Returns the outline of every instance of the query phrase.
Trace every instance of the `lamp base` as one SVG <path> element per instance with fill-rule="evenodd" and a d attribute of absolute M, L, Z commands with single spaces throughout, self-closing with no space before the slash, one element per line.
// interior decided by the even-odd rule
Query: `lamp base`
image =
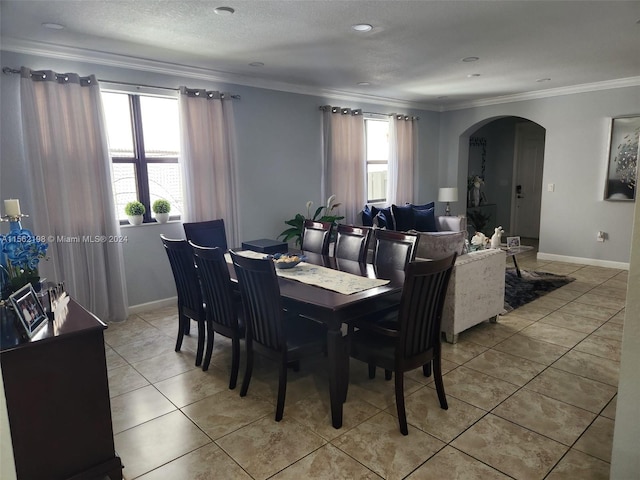
<path fill-rule="evenodd" d="M 450 202 L 447 202 L 446 205 L 445 216 L 449 216 L 451 215 L 450 210 Z"/>

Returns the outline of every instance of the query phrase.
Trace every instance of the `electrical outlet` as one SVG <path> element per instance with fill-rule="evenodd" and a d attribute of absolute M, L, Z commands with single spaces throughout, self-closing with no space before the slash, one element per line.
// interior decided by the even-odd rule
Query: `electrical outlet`
<path fill-rule="evenodd" d="M 549 183 L 547 186 L 547 191 L 550 192 L 554 192 L 555 188 L 555 184 L 553 183 Z"/>
<path fill-rule="evenodd" d="M 597 233 L 597 241 L 600 242 L 604 242 L 606 237 L 606 232 L 600 231 L 598 232 Z"/>

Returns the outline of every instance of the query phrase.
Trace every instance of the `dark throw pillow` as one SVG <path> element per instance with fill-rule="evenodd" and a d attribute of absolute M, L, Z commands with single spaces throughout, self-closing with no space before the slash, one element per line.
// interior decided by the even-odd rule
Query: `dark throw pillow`
<path fill-rule="evenodd" d="M 374 217 L 374 218 L 378 218 L 378 224 L 381 228 L 384 227 L 390 230 L 396 230 L 394 220 L 392 214 L 391 207 L 383 208 L 385 209 L 380 209 L 374 206 L 370 207 Z M 384 218 L 382 219 L 383 225 L 382 225 L 380 220 L 379 213 L 382 213 Z"/>
<path fill-rule="evenodd" d="M 373 222 L 374 216 L 372 211 L 367 204 L 362 211 L 362 222 L 363 226 L 373 227 Z"/>
<path fill-rule="evenodd" d="M 437 229 L 434 211 L 434 207 L 427 209 L 418 209 L 414 207 L 415 226 L 415 230 L 422 232 L 436 232 Z"/>
<path fill-rule="evenodd" d="M 414 208 L 409 204 L 402 206 L 398 206 L 394 204 L 391 207 L 394 218 L 396 230 L 401 231 L 408 231 L 414 229 L 415 223 Z"/>
<path fill-rule="evenodd" d="M 419 210 L 423 210 L 434 209 L 435 205 L 435 202 L 431 202 L 423 205 L 418 205 L 408 204 L 411 205 L 414 209 Z"/>

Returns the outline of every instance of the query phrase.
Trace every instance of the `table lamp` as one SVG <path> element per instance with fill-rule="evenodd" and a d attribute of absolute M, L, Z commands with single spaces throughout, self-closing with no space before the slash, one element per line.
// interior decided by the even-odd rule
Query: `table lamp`
<path fill-rule="evenodd" d="M 450 202 L 454 202 L 458 201 L 458 189 L 455 187 L 443 187 L 439 188 L 438 201 L 441 202 L 446 202 L 446 206 L 445 215 L 450 217 Z"/>

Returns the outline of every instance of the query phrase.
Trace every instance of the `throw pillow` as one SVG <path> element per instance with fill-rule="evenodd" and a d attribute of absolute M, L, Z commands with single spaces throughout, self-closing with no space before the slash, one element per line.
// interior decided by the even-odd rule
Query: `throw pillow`
<path fill-rule="evenodd" d="M 392 214 L 391 207 L 383 208 L 385 209 L 380 209 L 372 205 L 371 209 L 374 218 L 378 217 L 379 212 L 384 215 L 383 223 L 384 221 L 384 227 L 390 230 L 395 230 L 395 223 Z M 380 220 L 378 220 L 378 224 L 382 229 L 383 225 L 380 224 Z"/>
<path fill-rule="evenodd" d="M 404 206 L 398 206 L 394 204 L 391 207 L 394 218 L 396 230 L 401 231 L 406 231 L 411 230 L 415 228 L 415 222 L 414 211 L 413 207 L 409 204 Z"/>
<path fill-rule="evenodd" d="M 410 205 L 415 209 L 420 210 L 424 210 L 433 209 L 435 206 L 435 202 L 431 202 L 423 205 L 419 205 L 409 204 Z"/>
<path fill-rule="evenodd" d="M 367 204 L 365 206 L 361 213 L 362 213 L 362 222 L 363 226 L 373 227 L 373 222 L 374 216 L 372 211 Z"/>
<path fill-rule="evenodd" d="M 378 227 L 380 228 L 389 229 L 393 229 L 389 226 L 391 223 L 388 219 L 388 218 L 383 211 L 379 211 L 375 217 L 376 222 Z"/>
<path fill-rule="evenodd" d="M 434 208 L 426 209 L 417 209 L 414 207 L 413 209 L 415 221 L 415 229 L 422 232 L 436 232 L 437 230 L 436 222 L 435 217 Z"/>

